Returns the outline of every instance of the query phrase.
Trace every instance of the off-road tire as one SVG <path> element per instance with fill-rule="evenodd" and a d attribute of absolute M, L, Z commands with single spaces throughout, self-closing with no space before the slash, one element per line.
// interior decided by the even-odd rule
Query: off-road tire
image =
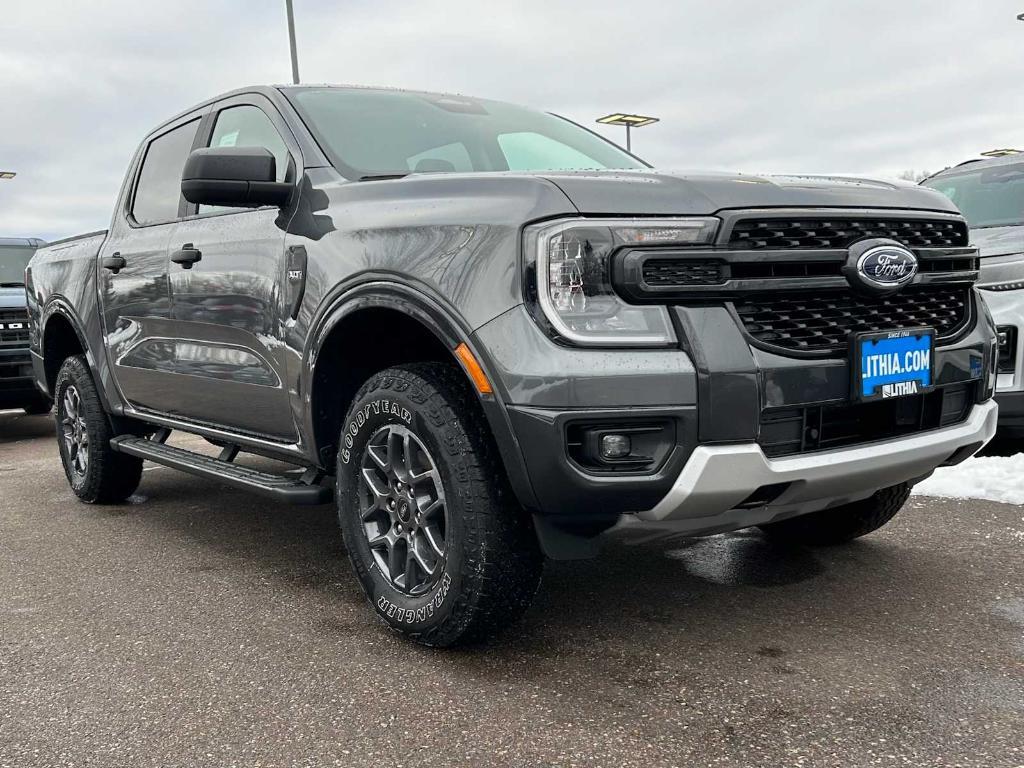
<path fill-rule="evenodd" d="M 110 418 L 104 409 L 85 359 L 79 355 L 65 360 L 58 374 L 54 389 L 55 405 L 54 410 L 60 456 L 69 484 L 78 498 L 87 503 L 110 504 L 122 502 L 136 490 L 141 479 L 143 461 L 139 458 L 116 452 L 110 447 L 110 439 L 115 435 Z M 64 435 L 65 421 L 68 414 L 65 398 L 71 388 L 77 394 L 78 410 L 84 423 L 84 429 L 88 442 L 85 454 L 87 459 L 83 472 L 76 469 Z"/>
<path fill-rule="evenodd" d="M 362 587 L 377 616 L 392 629 L 424 645 L 441 646 L 479 642 L 499 632 L 518 619 L 528 607 L 540 583 L 543 561 L 532 523 L 513 495 L 479 404 L 458 368 L 441 363 L 416 363 L 390 368 L 373 375 L 356 394 L 340 432 L 337 466 L 337 500 L 339 520 L 349 557 Z M 358 485 L 371 436 L 400 431 L 412 434 L 429 455 L 441 480 L 446 501 L 445 558 L 435 561 L 435 569 L 442 568 L 435 584 L 423 583 L 423 594 L 405 594 L 394 584 L 373 555 L 363 516 L 367 486 Z M 384 518 L 383 526 L 401 526 Z"/>
<path fill-rule="evenodd" d="M 810 545 L 837 545 L 865 535 L 879 529 L 891 520 L 907 501 L 911 491 L 911 485 L 905 483 L 882 489 L 865 499 L 838 507 L 795 517 L 761 526 L 762 530 L 769 536 L 775 539 Z"/>
<path fill-rule="evenodd" d="M 22 406 L 22 410 L 29 415 L 41 415 L 49 413 L 53 405 L 52 401 L 44 396 L 40 395 L 28 403 Z"/>

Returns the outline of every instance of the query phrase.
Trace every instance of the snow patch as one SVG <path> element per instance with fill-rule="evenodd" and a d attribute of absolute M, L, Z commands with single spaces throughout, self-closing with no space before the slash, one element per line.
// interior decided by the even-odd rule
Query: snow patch
<path fill-rule="evenodd" d="M 1008 457 L 983 457 L 970 459 L 956 466 L 937 469 L 931 477 L 915 486 L 914 495 L 969 499 L 982 499 L 1024 506 L 1024 452 Z"/>

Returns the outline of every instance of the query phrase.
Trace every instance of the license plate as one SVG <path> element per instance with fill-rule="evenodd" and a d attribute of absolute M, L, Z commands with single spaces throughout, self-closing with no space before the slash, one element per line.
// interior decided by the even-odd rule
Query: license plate
<path fill-rule="evenodd" d="M 852 368 L 854 376 L 853 389 L 856 399 L 864 401 L 876 400 L 913 395 L 926 391 L 933 386 L 932 377 L 935 333 L 933 329 L 909 329 L 889 332 L 853 335 L 851 347 L 853 351 Z"/>

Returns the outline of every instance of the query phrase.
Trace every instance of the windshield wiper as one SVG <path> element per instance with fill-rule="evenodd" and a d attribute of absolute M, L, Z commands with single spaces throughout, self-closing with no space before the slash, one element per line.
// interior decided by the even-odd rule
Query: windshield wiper
<path fill-rule="evenodd" d="M 412 172 L 405 172 L 381 173 L 363 175 L 358 178 L 358 181 L 381 180 L 398 179 L 403 178 Z"/>
<path fill-rule="evenodd" d="M 0 282 L 0 288 L 19 287 L 23 287 L 26 285 L 22 282 Z"/>

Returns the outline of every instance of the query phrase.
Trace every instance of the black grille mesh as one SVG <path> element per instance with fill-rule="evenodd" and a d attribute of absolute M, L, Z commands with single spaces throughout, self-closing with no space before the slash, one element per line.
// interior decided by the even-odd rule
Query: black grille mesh
<path fill-rule="evenodd" d="M 742 249 L 789 248 L 846 248 L 855 241 L 865 238 L 891 238 L 911 248 L 926 247 L 966 247 L 969 243 L 967 224 L 961 221 L 890 219 L 843 219 L 819 217 L 796 217 L 772 219 L 742 219 L 735 224 L 730 236 L 729 247 Z"/>
<path fill-rule="evenodd" d="M 661 286 L 712 285 L 723 282 L 722 264 L 719 260 L 703 259 L 647 259 L 643 265 L 643 279 L 650 286 Z"/>
<path fill-rule="evenodd" d="M 788 350 L 812 352 L 838 352 L 847 350 L 849 333 L 885 331 L 903 328 L 926 327 L 934 328 L 939 338 L 951 336 L 959 330 L 968 319 L 970 285 L 951 285 L 915 286 L 889 297 L 870 297 L 857 295 L 847 290 L 833 290 L 814 292 L 778 292 L 734 302 L 734 306 L 747 332 L 758 341 Z"/>

